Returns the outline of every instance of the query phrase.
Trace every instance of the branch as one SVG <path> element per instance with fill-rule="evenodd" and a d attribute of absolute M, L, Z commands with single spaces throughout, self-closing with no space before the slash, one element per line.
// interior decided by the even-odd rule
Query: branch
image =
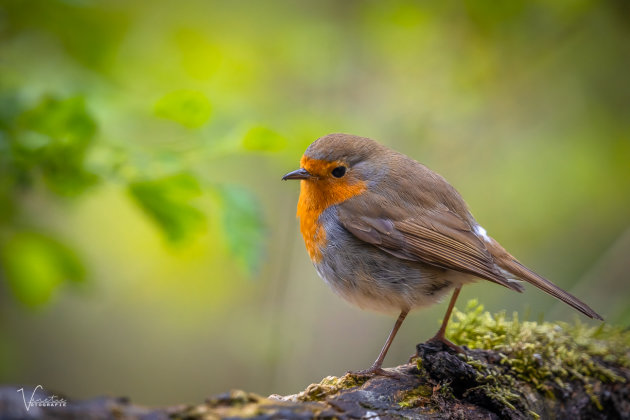
<path fill-rule="evenodd" d="M 586 418 L 591 419 L 630 418 L 630 331 L 608 326 L 592 328 L 580 323 L 575 324 L 519 322 L 516 314 L 510 321 L 502 314 L 491 316 L 473 301 L 466 313 L 456 312 L 447 334 L 459 344 L 469 347 L 465 355 L 457 354 L 439 344 L 421 344 L 417 345 L 418 357 L 412 363 L 389 369 L 396 377 L 359 377 L 348 374 L 340 378 L 328 377 L 295 395 L 263 397 L 243 391 L 234 391 L 209 398 L 204 404 L 157 409 L 136 406 L 123 399 L 104 398 L 85 401 L 69 401 L 66 407 L 30 407 L 39 418 L 95 418 L 108 417 L 165 419 L 169 418 L 194 419 L 236 418 L 277 419 L 338 418 L 401 418 L 521 419 L 540 418 L 571 419 Z M 24 404 L 15 387 L 0 388 L 0 417 L 19 417 L 24 415 Z"/>

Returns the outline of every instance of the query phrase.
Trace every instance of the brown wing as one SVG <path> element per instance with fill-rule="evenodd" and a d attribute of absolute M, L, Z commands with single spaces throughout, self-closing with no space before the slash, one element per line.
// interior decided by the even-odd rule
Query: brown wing
<path fill-rule="evenodd" d="M 362 202 L 355 200 L 350 200 L 338 205 L 338 214 L 341 224 L 357 238 L 401 259 L 416 261 L 444 268 L 467 273 L 489 280 L 519 292 L 525 290 L 519 283 L 511 282 L 501 274 L 484 244 L 472 231 L 469 223 L 445 207 L 436 206 L 430 210 L 423 210 L 423 214 L 412 217 L 401 216 L 402 212 L 385 208 L 378 209 L 378 215 L 364 216 L 355 216 L 359 214 L 365 214 L 366 209 Z"/>

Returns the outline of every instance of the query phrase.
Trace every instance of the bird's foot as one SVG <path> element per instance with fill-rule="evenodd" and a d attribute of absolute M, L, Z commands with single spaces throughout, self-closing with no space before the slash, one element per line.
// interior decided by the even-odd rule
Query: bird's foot
<path fill-rule="evenodd" d="M 465 354 L 466 354 L 466 351 L 461 347 L 455 344 L 448 340 L 445 336 L 440 334 L 436 334 L 436 335 L 427 341 L 427 343 L 441 343 L 458 353 Z"/>

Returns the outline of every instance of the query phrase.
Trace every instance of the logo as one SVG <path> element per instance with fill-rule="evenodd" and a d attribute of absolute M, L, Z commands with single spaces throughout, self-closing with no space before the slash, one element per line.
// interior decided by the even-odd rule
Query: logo
<path fill-rule="evenodd" d="M 55 395 L 50 395 L 43 399 L 41 398 L 37 398 L 36 395 L 37 390 L 40 389 L 43 391 L 43 387 L 41 385 L 37 385 L 33 391 L 27 403 L 25 392 L 23 388 L 18 389 L 17 392 L 21 392 L 26 410 L 28 411 L 32 407 L 65 407 L 67 403 L 65 399 L 59 398 Z"/>

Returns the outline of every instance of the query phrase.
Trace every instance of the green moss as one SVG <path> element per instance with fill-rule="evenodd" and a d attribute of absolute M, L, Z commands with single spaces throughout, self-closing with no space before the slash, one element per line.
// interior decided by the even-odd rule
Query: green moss
<path fill-rule="evenodd" d="M 399 400 L 398 405 L 402 408 L 412 408 L 426 405 L 431 403 L 431 398 L 434 391 L 433 387 L 429 385 L 423 384 L 411 390 L 405 392 L 397 398 Z"/>
<path fill-rule="evenodd" d="M 233 390 L 228 393 L 222 394 L 208 399 L 207 403 L 193 406 L 179 417 L 174 418 L 216 418 L 237 417 L 241 418 L 254 417 L 264 412 L 270 401 L 258 395 L 240 390 Z"/>
<path fill-rule="evenodd" d="M 488 397 L 494 400 L 502 405 L 507 407 L 512 410 L 516 410 L 516 407 L 512 404 L 519 400 L 520 396 L 510 391 L 508 387 L 501 386 L 496 384 L 492 385 L 488 384 L 482 386 L 484 394 Z"/>
<path fill-rule="evenodd" d="M 360 386 L 368 380 L 368 377 L 355 376 L 351 374 L 347 374 L 340 378 L 333 376 L 329 376 L 325 378 L 318 384 L 312 384 L 304 391 L 298 395 L 297 399 L 301 401 L 320 401 L 324 399 L 329 395 L 333 395 L 344 389 L 346 389 Z"/>
<path fill-rule="evenodd" d="M 454 318 L 448 325 L 447 336 L 456 343 L 474 349 L 493 350 L 501 355 L 500 364 L 506 367 L 500 371 L 488 367 L 484 361 L 468 356 L 460 356 L 479 372 L 487 395 L 509 407 L 518 396 L 510 395 L 515 380 L 524 381 L 552 398 L 556 389 L 566 389 L 568 382 L 580 381 L 595 404 L 601 406 L 593 390 L 595 382 L 625 382 L 624 378 L 608 367 L 609 363 L 630 368 L 630 331 L 604 324 L 597 327 L 590 327 L 580 322 L 573 323 L 553 323 L 520 322 L 516 313 L 509 320 L 503 312 L 492 316 L 475 299 L 468 303 L 466 312 L 454 311 Z"/>

